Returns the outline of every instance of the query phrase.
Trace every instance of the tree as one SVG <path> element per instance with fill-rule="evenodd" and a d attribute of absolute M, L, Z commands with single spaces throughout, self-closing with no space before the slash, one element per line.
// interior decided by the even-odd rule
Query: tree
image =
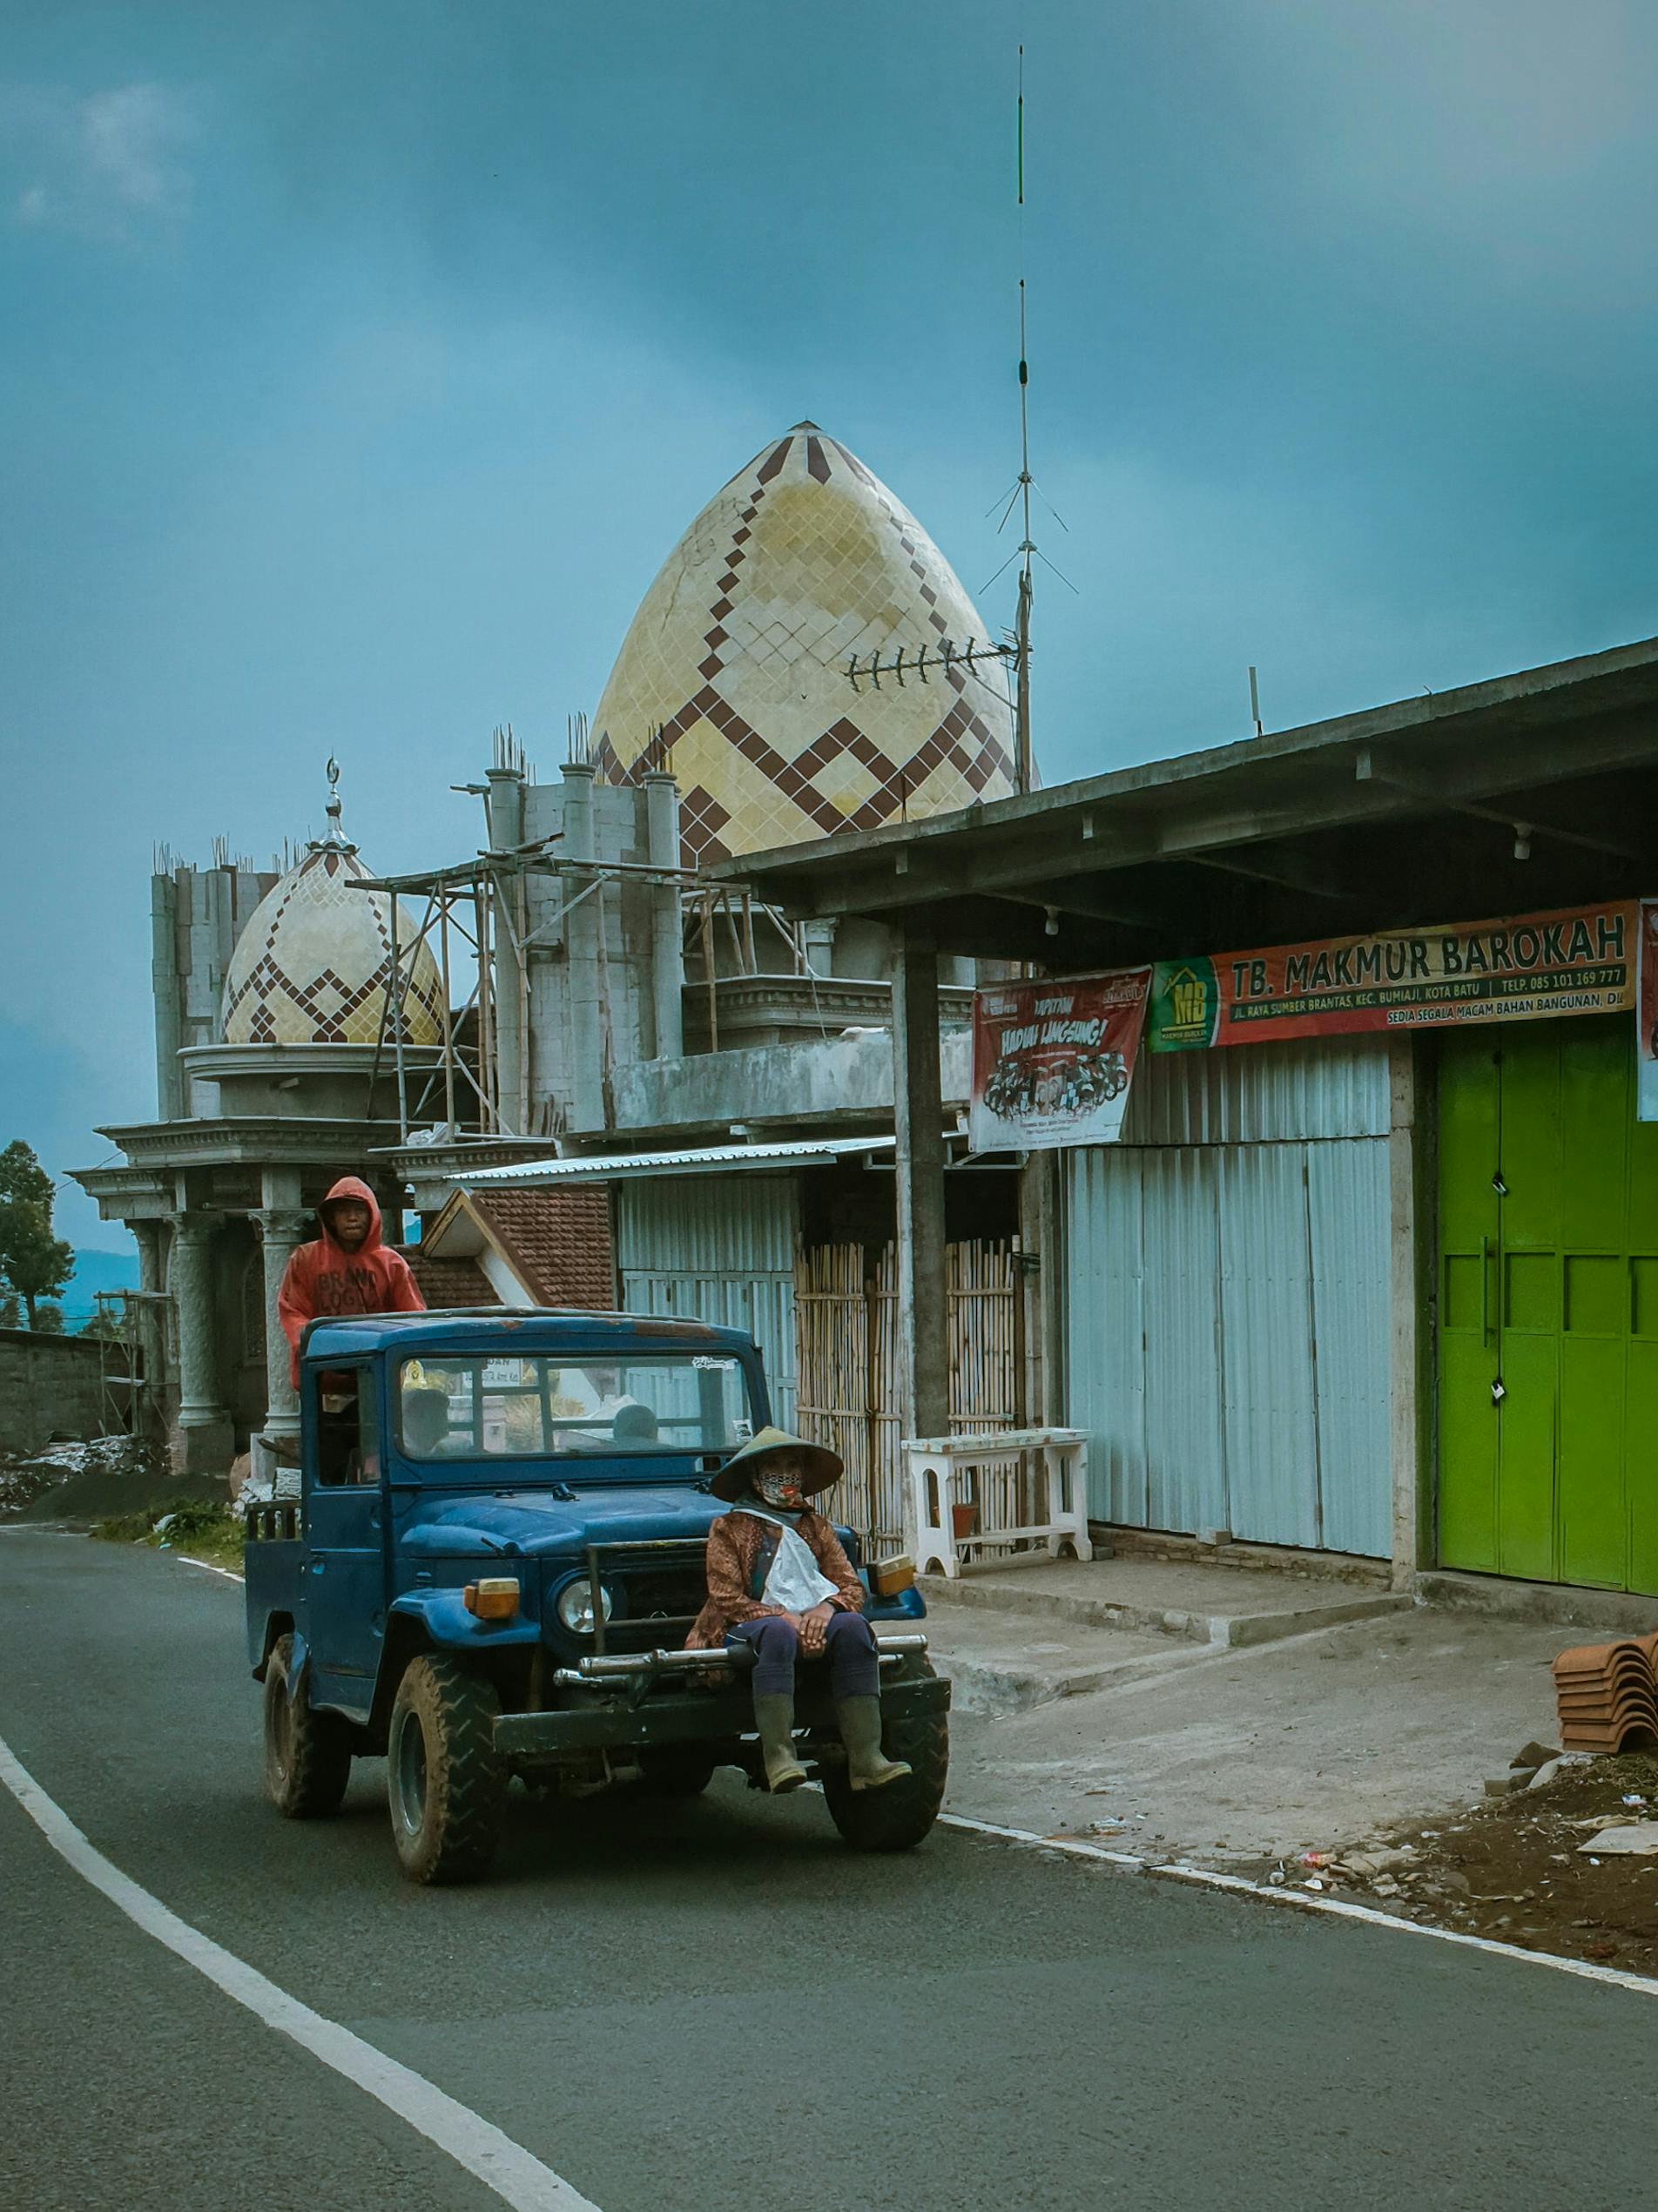
<path fill-rule="evenodd" d="M 38 1301 L 56 1298 L 67 1285 L 75 1267 L 73 1246 L 52 1235 L 52 1209 L 56 1189 L 29 1144 L 18 1138 L 0 1150 L 0 1281 L 24 1301 L 30 1329 L 39 1325 Z"/>
<path fill-rule="evenodd" d="M 0 1290 L 0 1328 L 20 1328 L 23 1325 L 23 1312 L 21 1304 L 15 1293 L 9 1289 Z"/>
<path fill-rule="evenodd" d="M 66 1333 L 64 1311 L 61 1305 L 54 1302 L 43 1302 L 36 1307 L 31 1325 L 37 1332 L 61 1335 Z"/>

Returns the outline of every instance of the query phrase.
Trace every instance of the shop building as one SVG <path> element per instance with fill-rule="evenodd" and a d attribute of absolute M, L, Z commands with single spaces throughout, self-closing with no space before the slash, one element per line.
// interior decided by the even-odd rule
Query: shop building
<path fill-rule="evenodd" d="M 1032 1331 L 1047 1413 L 1089 1432 L 1092 1511 L 1103 1523 L 1387 1559 L 1401 1585 L 1428 1568 L 1658 1593 L 1658 1454 L 1649 1412 L 1658 1347 L 1658 1124 L 1638 1118 L 1637 1093 L 1653 1047 L 1634 1011 L 1658 767 L 1658 644 L 1648 642 L 1312 726 L 713 870 L 799 920 L 876 922 L 896 937 L 899 1237 L 913 1288 L 906 1393 L 929 1433 L 946 1413 L 941 1163 L 953 1128 L 927 1048 L 941 956 L 1021 962 L 1052 979 L 1146 967 L 1154 979 L 1150 1045 L 1180 1043 L 1183 1021 L 1230 1040 L 1141 1052 L 1118 1142 L 1030 1150 L 1019 1160 L 1026 1264 L 1041 1269 Z"/>

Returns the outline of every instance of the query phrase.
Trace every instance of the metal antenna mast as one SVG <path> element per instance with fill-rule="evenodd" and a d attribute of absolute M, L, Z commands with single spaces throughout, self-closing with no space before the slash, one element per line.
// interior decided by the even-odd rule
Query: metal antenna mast
<path fill-rule="evenodd" d="M 1021 460 L 1018 485 L 1021 510 L 1021 566 L 1015 631 L 1017 784 L 1021 793 L 1029 792 L 1033 783 L 1029 685 L 1030 629 L 1033 596 L 1032 561 L 1035 547 L 1031 531 L 1028 419 L 1028 384 L 1024 256 L 1024 155 L 1023 42 L 1018 49 L 1016 178 L 1018 213 L 1019 382 Z"/>
<path fill-rule="evenodd" d="M 1023 43 L 1018 48 L 1017 165 L 1019 343 L 1018 376 L 1020 397 L 1021 470 L 1004 505 L 997 532 L 1004 529 L 1016 506 L 1021 513 L 1021 539 L 1015 551 L 996 573 L 998 577 L 1014 559 L 1020 563 L 1018 600 L 1014 639 L 1016 761 L 1016 786 L 1022 793 L 1033 788 L 1035 778 L 1030 714 L 1030 646 L 1034 591 L 1033 563 L 1041 555 L 1033 536 L 1030 496 L 1037 488 L 1030 469 L 1028 406 L 1029 375 L 1027 340 L 1027 287 L 1024 266 L 1024 150 Z M 1063 529 L 1068 526 L 1048 502 L 1050 511 Z M 1055 567 L 1054 572 L 1075 591 L 1069 579 Z"/>
<path fill-rule="evenodd" d="M 1019 351 L 1021 469 L 1012 488 L 987 510 L 991 516 L 1001 509 L 996 533 L 1004 530 L 1016 507 L 1021 510 L 1022 536 L 982 588 L 987 593 L 1016 561 L 1019 564 L 1018 600 L 1013 644 L 969 640 L 964 649 L 945 637 L 932 654 L 925 644 L 912 654 L 902 645 L 889 661 L 875 650 L 865 665 L 853 654 L 846 672 L 855 691 L 866 684 L 879 691 L 884 676 L 904 686 L 907 676 L 927 684 L 929 668 L 937 668 L 950 680 L 960 669 L 1005 701 L 1005 680 L 994 685 L 978 671 L 975 663 L 994 659 L 1013 663 L 1014 680 L 1015 750 L 1014 777 L 1017 792 L 1027 793 L 1035 786 L 1030 706 L 1030 664 L 1035 560 L 1040 558 L 1074 592 L 1077 588 L 1036 545 L 1032 529 L 1031 496 L 1035 490 L 1062 529 L 1068 527 L 1035 482 L 1030 469 L 1027 335 L 1027 290 L 1024 269 L 1024 152 L 1023 42 L 1018 46 L 1017 160 Z"/>

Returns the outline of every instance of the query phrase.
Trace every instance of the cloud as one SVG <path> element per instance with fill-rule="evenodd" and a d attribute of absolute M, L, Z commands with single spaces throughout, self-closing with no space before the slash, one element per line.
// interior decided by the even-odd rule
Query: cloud
<path fill-rule="evenodd" d="M 78 97 L 60 90 L 15 84 L 0 86 L 0 130 L 12 150 L 8 194 L 13 223 L 30 231 L 54 231 L 104 243 L 130 243 L 180 224 L 192 210 L 193 178 L 185 158 L 200 130 L 200 101 L 194 91 L 156 83 L 134 82 Z"/>

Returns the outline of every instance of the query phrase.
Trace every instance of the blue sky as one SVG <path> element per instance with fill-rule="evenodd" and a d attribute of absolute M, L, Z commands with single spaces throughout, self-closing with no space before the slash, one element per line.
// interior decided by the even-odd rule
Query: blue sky
<path fill-rule="evenodd" d="M 350 826 L 378 867 L 432 863 L 475 842 L 474 813 L 446 788 L 477 771 L 498 720 L 550 764 L 571 709 L 593 706 L 637 600 L 691 514 L 768 435 L 810 414 L 893 484 L 977 593 L 1006 555 L 986 514 L 1016 470 L 1013 50 L 1026 38 L 1035 470 L 1068 525 L 1040 535 L 1078 591 L 1045 579 L 1037 606 L 1036 743 L 1049 780 L 1246 734 L 1250 661 L 1272 728 L 1648 635 L 1656 630 L 1658 24 L 1620 0 L 1085 0 L 630 1 L 428 4 L 29 6 L 5 0 L 0 38 L 0 726 L 9 800 L 0 888 L 0 1137 L 28 1135 L 56 1172 L 100 1156 L 91 1125 L 152 1112 L 146 883 L 155 840 L 205 860 L 216 833 L 254 855 L 317 826 L 327 754 L 343 761 Z M 71 1191 L 59 1224 L 80 1241 L 114 1242 Z M 1011 614 L 1008 577 L 981 601 L 993 621 Z"/>

